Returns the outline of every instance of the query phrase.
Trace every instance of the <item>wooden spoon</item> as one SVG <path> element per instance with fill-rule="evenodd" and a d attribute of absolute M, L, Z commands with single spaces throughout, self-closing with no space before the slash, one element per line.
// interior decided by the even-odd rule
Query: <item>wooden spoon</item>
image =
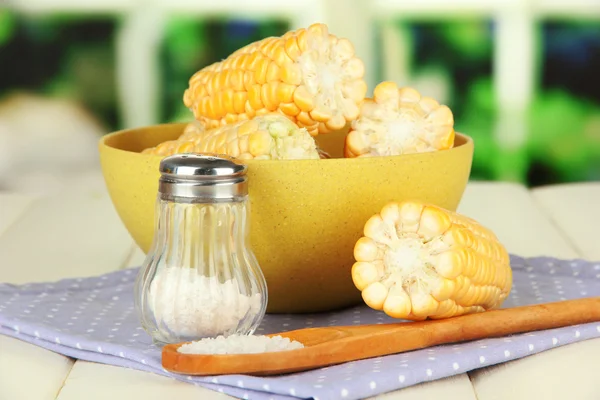
<path fill-rule="evenodd" d="M 309 328 L 268 335 L 286 337 L 303 343 L 305 347 L 300 349 L 266 353 L 217 355 L 180 353 L 176 350 L 184 343 L 166 345 L 162 351 L 162 364 L 165 369 L 172 372 L 194 375 L 246 374 L 263 376 L 303 371 L 363 359 L 415 350 L 442 344 L 446 344 L 568 326 L 600 320 L 600 297 L 588 298 L 489 311 L 440 320 L 430 320 L 419 322 L 403 322 L 389 324 Z"/>

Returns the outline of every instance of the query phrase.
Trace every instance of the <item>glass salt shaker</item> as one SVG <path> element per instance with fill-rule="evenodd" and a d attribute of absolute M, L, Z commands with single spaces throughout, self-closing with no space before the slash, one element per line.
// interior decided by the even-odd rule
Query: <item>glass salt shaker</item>
<path fill-rule="evenodd" d="M 135 285 L 135 306 L 143 328 L 150 334 L 155 344 L 160 345 L 233 334 L 248 335 L 253 333 L 264 317 L 268 299 L 266 281 L 249 243 L 249 206 L 247 185 L 246 166 L 227 156 L 188 154 L 178 154 L 162 159 L 159 169 L 161 173 L 155 211 L 155 232 L 152 246 L 139 272 Z"/>

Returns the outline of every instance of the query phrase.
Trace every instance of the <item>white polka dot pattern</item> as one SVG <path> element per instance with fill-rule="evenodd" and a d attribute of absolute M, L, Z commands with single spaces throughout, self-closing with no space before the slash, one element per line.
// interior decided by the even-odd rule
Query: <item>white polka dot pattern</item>
<path fill-rule="evenodd" d="M 132 301 L 132 287 L 137 270 L 128 269 L 94 278 L 65 280 L 48 284 L 31 284 L 19 286 L 0 283 L 0 333 L 18 338 L 71 357 L 149 371 L 245 399 L 288 399 L 295 398 L 334 399 L 355 399 L 368 397 L 409 386 L 524 357 L 556 347 L 600 336 L 600 323 L 583 325 L 511 336 L 436 347 L 400 354 L 357 361 L 307 372 L 277 377 L 230 376 L 210 377 L 179 376 L 166 372 L 160 365 L 160 350 L 152 345 L 149 337 L 138 324 Z M 578 260 L 559 260 L 551 258 L 523 258 L 511 256 L 515 287 L 503 307 L 508 307 L 600 295 L 600 264 Z M 267 315 L 256 333 L 261 334 L 315 326 L 378 324 L 395 322 L 390 318 L 363 305 L 337 312 L 306 315 Z"/>

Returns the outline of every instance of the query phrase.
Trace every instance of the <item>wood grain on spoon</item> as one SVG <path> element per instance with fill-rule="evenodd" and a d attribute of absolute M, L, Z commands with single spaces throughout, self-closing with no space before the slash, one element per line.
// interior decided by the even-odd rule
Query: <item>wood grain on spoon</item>
<path fill-rule="evenodd" d="M 208 355 L 183 354 L 176 350 L 182 344 L 171 344 L 164 347 L 162 353 L 162 366 L 172 372 L 195 375 L 245 374 L 256 375 L 271 375 L 303 371 L 363 359 L 420 349 L 437 345 L 467 341 L 568 326 L 591 322 L 600 321 L 600 297 L 581 299 L 489 311 L 446 319 L 376 325 L 346 326 L 303 329 L 268 335 L 272 336 L 279 335 L 304 343 L 304 348 L 286 351 L 254 354 Z"/>

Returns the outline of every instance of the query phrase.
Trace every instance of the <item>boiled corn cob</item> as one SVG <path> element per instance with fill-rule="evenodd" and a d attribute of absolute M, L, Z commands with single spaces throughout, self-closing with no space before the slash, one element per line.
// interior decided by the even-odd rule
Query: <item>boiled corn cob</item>
<path fill-rule="evenodd" d="M 195 137 L 199 134 L 205 131 L 205 128 L 203 124 L 202 124 L 198 121 L 192 121 L 185 126 L 183 133 L 179 136 L 178 140 L 184 140 Z"/>
<path fill-rule="evenodd" d="M 357 241 L 354 248 L 354 257 L 356 261 L 352 267 L 351 273 L 354 284 L 361 292 L 364 302 L 373 309 L 382 310 L 391 317 L 411 320 L 436 319 L 483 311 L 500 306 L 509 294 L 512 284 L 512 272 L 508 253 L 492 232 L 471 219 L 452 211 L 414 201 L 392 202 L 383 207 L 379 213 L 372 216 L 364 225 L 364 236 Z"/>
<path fill-rule="evenodd" d="M 367 86 L 363 78 L 365 71 L 363 62 L 356 57 L 352 43 L 346 39 L 329 34 L 326 24 L 314 24 L 308 27 L 289 32 L 280 37 L 269 37 L 241 48 L 224 60 L 210 65 L 196 72 L 191 78 L 183 98 L 185 106 L 191 110 L 197 119 L 210 128 L 248 119 L 276 111 L 287 116 L 300 127 L 305 127 L 313 136 L 342 128 L 358 116 L 360 106 L 366 94 Z"/>
<path fill-rule="evenodd" d="M 275 113 L 256 117 L 248 121 L 242 121 L 204 131 L 188 132 L 186 138 L 164 142 L 153 148 L 145 149 L 142 153 L 166 156 L 179 153 L 214 153 L 227 155 L 241 159 L 255 159 L 259 160 L 276 159 L 319 159 L 319 155 L 314 138 L 303 128 L 299 128 L 287 118 L 280 114 Z"/>
<path fill-rule="evenodd" d="M 345 143 L 345 157 L 390 156 L 448 149 L 453 146 L 455 133 L 453 127 L 454 123 L 452 111 L 446 106 L 429 97 L 422 97 L 418 91 L 410 87 L 399 88 L 395 83 L 387 81 L 379 83 L 374 90 L 374 98 L 365 100 L 361 108 L 359 117 L 353 121 Z"/>

